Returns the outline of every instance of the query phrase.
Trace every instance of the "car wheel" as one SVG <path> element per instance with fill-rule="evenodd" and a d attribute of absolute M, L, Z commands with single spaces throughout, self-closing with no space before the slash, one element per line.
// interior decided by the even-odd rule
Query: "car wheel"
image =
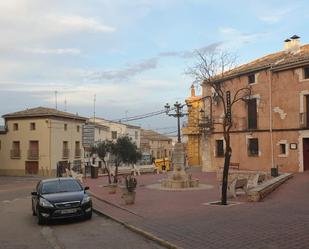
<path fill-rule="evenodd" d="M 92 218 L 92 211 L 89 213 L 85 214 L 85 219 L 89 220 L 90 219 Z"/>
<path fill-rule="evenodd" d="M 32 203 L 32 215 L 35 216 L 36 216 L 36 214 L 33 204 L 33 200 Z"/>
<path fill-rule="evenodd" d="M 38 220 L 37 220 L 39 225 L 43 225 L 46 224 L 46 219 L 44 217 L 43 218 L 39 212 L 37 212 L 37 216 Z"/>

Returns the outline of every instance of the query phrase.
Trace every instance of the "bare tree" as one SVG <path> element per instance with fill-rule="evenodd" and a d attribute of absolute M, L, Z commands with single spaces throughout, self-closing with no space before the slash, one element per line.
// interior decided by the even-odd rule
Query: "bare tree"
<path fill-rule="evenodd" d="M 216 49 L 212 51 L 196 51 L 197 57 L 197 61 L 195 65 L 188 69 L 187 73 L 194 77 L 196 83 L 203 84 L 209 90 L 213 92 L 223 108 L 223 118 L 217 121 L 211 120 L 211 125 L 216 124 L 221 124 L 225 143 L 225 147 L 224 162 L 222 182 L 221 197 L 221 205 L 227 205 L 227 197 L 228 177 L 230 161 L 232 151 L 230 137 L 230 133 L 232 126 L 232 111 L 235 104 L 241 100 L 244 100 L 250 97 L 251 93 L 251 87 L 243 87 L 237 88 L 236 86 L 228 87 L 227 84 L 228 76 L 235 74 L 233 70 L 235 68 L 236 56 L 226 51 Z"/>

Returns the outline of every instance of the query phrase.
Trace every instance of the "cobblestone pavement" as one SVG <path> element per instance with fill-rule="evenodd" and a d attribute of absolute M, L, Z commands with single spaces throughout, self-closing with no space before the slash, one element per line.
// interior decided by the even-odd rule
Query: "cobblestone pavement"
<path fill-rule="evenodd" d="M 144 175 L 138 177 L 139 185 L 137 189 L 136 204 L 127 206 L 121 203 L 121 192 L 114 195 L 109 194 L 103 186 L 107 183 L 105 178 L 91 179 L 86 179 L 85 182 L 96 196 L 113 204 L 111 205 L 94 198 L 95 207 L 104 213 L 119 220 L 136 226 L 176 245 L 181 248 L 210 249 L 214 248 L 229 249 L 237 248 L 264 249 L 309 249 L 309 172 L 294 174 L 292 179 L 285 183 L 262 201 L 258 203 L 247 203 L 244 196 L 237 198 L 238 205 L 222 206 L 204 205 L 208 202 L 218 200 L 220 194 L 214 174 L 198 173 L 193 174 L 203 183 L 213 185 L 214 189 L 191 191 L 177 191 L 173 192 L 149 189 L 145 185 L 154 183 L 162 179 L 162 175 Z"/>

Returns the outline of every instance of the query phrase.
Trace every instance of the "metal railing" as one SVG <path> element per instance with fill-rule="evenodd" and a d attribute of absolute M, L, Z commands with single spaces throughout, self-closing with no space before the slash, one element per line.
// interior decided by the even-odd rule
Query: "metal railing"
<path fill-rule="evenodd" d="M 39 150 L 37 149 L 29 149 L 28 152 L 28 160 L 38 160 L 39 158 Z"/>
<path fill-rule="evenodd" d="M 65 159 L 69 158 L 70 151 L 68 150 L 70 149 L 65 149 L 64 147 L 63 151 L 62 155 L 63 153 L 63 159 Z"/>
<path fill-rule="evenodd" d="M 21 153 L 20 149 L 13 149 L 10 151 L 10 155 L 11 159 L 20 159 L 21 157 Z"/>
<path fill-rule="evenodd" d="M 75 151 L 75 158 L 80 158 L 81 156 L 81 149 L 80 148 L 76 148 Z"/>

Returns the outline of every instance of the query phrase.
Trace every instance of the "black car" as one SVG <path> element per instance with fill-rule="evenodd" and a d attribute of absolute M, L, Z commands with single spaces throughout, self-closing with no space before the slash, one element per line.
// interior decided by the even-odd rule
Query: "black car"
<path fill-rule="evenodd" d="M 79 217 L 83 217 L 87 219 L 91 219 L 92 215 L 92 201 L 90 197 L 86 191 L 90 188 L 88 187 L 83 188 L 80 182 L 73 178 L 55 178 L 51 179 L 46 179 L 39 181 L 36 187 L 36 191 L 31 193 L 32 197 L 32 209 L 33 215 L 38 217 L 38 224 L 43 224 L 47 221 L 57 219 Z"/>

